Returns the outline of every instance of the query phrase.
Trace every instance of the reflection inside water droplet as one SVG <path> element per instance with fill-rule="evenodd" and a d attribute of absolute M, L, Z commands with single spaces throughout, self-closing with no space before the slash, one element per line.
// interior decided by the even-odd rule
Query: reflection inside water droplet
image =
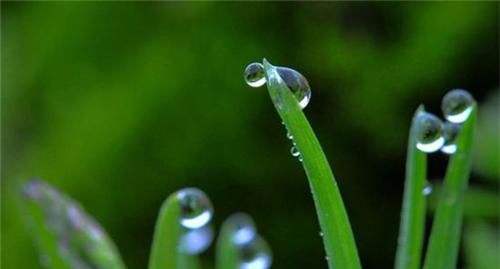
<path fill-rule="evenodd" d="M 200 228 L 208 223 L 212 217 L 213 209 L 212 205 L 207 195 L 200 190 L 195 188 L 187 188 L 181 190 L 177 192 L 177 197 L 178 197 L 181 209 L 181 217 L 180 224 L 186 228 L 193 229 Z"/>
<path fill-rule="evenodd" d="M 444 143 L 444 139 L 442 135 L 442 123 L 440 119 L 433 115 L 429 113 L 425 112 L 421 112 L 417 117 L 414 130 L 415 134 L 416 142 L 416 147 L 420 150 L 427 153 L 431 153 L 437 151 L 442 147 Z"/>
<path fill-rule="evenodd" d="M 447 120 L 453 123 L 462 123 L 466 121 L 472 111 L 475 101 L 471 94 L 465 90 L 461 89 L 454 89 L 447 93 L 443 98 L 441 107 L 444 115 Z"/>

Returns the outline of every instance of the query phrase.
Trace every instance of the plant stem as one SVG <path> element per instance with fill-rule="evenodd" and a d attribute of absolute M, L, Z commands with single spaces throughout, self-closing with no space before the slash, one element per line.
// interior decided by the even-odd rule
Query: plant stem
<path fill-rule="evenodd" d="M 427 251 L 424 265 L 424 269 L 452 269 L 456 268 L 462 221 L 464 194 L 466 190 L 470 171 L 471 161 L 471 151 L 475 125 L 476 111 L 475 105 L 469 117 L 463 125 L 457 140 L 458 149 L 452 156 L 449 163 L 445 177 L 443 187 L 438 203 L 431 232 L 429 244 Z"/>
<path fill-rule="evenodd" d="M 405 185 L 401 218 L 400 231 L 398 239 L 398 246 L 396 254 L 395 269 L 416 269 L 420 268 L 422 252 L 422 248 L 425 225 L 426 203 L 426 196 L 422 193 L 426 183 L 427 163 L 427 155 L 416 148 L 416 121 L 420 114 L 424 111 L 423 106 L 420 106 L 415 113 L 413 118 L 408 141 L 406 165 Z"/>

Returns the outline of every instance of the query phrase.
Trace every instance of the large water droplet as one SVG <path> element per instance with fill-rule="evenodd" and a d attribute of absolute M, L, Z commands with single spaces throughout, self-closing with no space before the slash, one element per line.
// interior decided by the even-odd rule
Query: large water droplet
<path fill-rule="evenodd" d="M 266 269 L 270 267 L 272 263 L 272 257 L 271 252 L 267 243 L 259 235 L 250 242 L 239 247 L 240 259 L 241 260 L 240 264 L 239 269 Z"/>
<path fill-rule="evenodd" d="M 236 213 L 229 217 L 228 221 L 233 227 L 234 231 L 233 238 L 233 242 L 237 245 L 242 245 L 247 244 L 252 241 L 256 237 L 257 233 L 254 221 L 252 219 L 249 215 L 242 213 Z"/>
<path fill-rule="evenodd" d="M 447 120 L 453 123 L 463 123 L 469 116 L 473 108 L 474 103 L 474 99 L 470 93 L 465 90 L 461 89 L 454 89 L 447 93 L 443 98 L 441 107 L 444 115 Z"/>
<path fill-rule="evenodd" d="M 178 197 L 181 209 L 181 218 L 180 222 L 183 227 L 190 229 L 196 229 L 201 227 L 207 224 L 210 220 L 213 214 L 213 209 L 212 204 L 208 197 L 205 193 L 198 189 L 194 188 L 184 188 L 186 189 L 179 190 L 176 195 Z"/>
<path fill-rule="evenodd" d="M 438 150 L 442 147 L 444 143 L 444 139 L 442 135 L 442 123 L 440 119 L 433 115 L 429 113 L 425 112 L 421 112 L 418 116 L 415 123 L 416 141 L 417 141 L 416 146 L 421 151 L 428 153 L 434 152 Z"/>
<path fill-rule="evenodd" d="M 276 67 L 276 70 L 293 94 L 299 103 L 299 105 L 302 109 L 307 106 L 311 98 L 311 89 L 308 82 L 304 76 L 295 70 L 290 68 L 284 67 Z"/>
<path fill-rule="evenodd" d="M 250 86 L 255 88 L 256 87 L 260 87 L 266 83 L 266 79 L 264 66 L 262 64 L 258 63 L 250 63 L 246 68 L 244 72 L 244 78 L 246 83 Z"/>
<path fill-rule="evenodd" d="M 448 154 L 453 154 L 456 152 L 457 148 L 456 139 L 459 133 L 461 128 L 460 125 L 451 123 L 450 122 L 446 122 L 443 126 L 443 135 L 445 142 L 442 148 L 441 149 L 442 152 Z"/>
<path fill-rule="evenodd" d="M 433 189 L 432 185 L 428 182 L 424 185 L 423 191 L 422 189 L 422 194 L 426 196 L 427 196 L 431 194 Z"/>
<path fill-rule="evenodd" d="M 188 254 L 193 255 L 199 254 L 207 249 L 211 244 L 214 238 L 214 233 L 212 228 L 210 225 L 206 225 L 198 229 L 184 229 L 184 233 L 181 237 L 179 246 L 181 251 Z"/>

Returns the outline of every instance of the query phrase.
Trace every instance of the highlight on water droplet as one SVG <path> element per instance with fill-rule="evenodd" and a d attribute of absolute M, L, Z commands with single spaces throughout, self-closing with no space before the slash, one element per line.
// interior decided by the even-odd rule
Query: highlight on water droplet
<path fill-rule="evenodd" d="M 455 153 L 458 147 L 457 148 L 456 140 L 461 128 L 460 124 L 455 124 L 450 122 L 446 122 L 443 126 L 443 135 L 445 142 L 441 150 L 443 153 L 450 154 L 450 155 Z"/>
<path fill-rule="evenodd" d="M 184 227 L 190 229 L 195 229 L 200 228 L 205 225 L 211 220 L 213 213 L 213 207 L 211 202 L 206 194 L 200 190 L 195 188 L 186 188 L 180 190 L 176 193 L 181 209 L 181 217 L 180 224 Z"/>
<path fill-rule="evenodd" d="M 461 89 L 455 89 L 450 91 L 443 97 L 441 106 L 445 119 L 453 123 L 462 123 L 466 121 L 472 111 L 475 102 L 473 97 L 468 91 Z"/>
<path fill-rule="evenodd" d="M 433 189 L 431 184 L 428 182 L 427 181 L 422 191 L 422 194 L 425 196 L 427 196 L 431 194 Z"/>
<path fill-rule="evenodd" d="M 227 221 L 232 225 L 234 232 L 233 237 L 232 235 L 232 240 L 234 244 L 239 245 L 247 244 L 253 240 L 257 236 L 257 232 L 255 224 L 252 218 L 248 214 L 242 213 L 235 213 L 229 217 Z"/>
<path fill-rule="evenodd" d="M 304 76 L 296 70 L 286 67 L 276 67 L 277 72 L 282 79 L 298 101 L 299 105 L 302 109 L 306 107 L 310 101 L 311 97 L 311 89 L 308 82 Z"/>
<path fill-rule="evenodd" d="M 260 87 L 266 83 L 265 69 L 261 63 L 250 63 L 246 68 L 244 72 L 244 79 L 247 84 L 252 87 L 257 88 L 255 87 Z"/>
<path fill-rule="evenodd" d="M 182 236 L 181 236 L 179 248 L 181 252 L 191 255 L 195 255 L 200 253 L 206 250 L 211 244 L 213 242 L 214 236 L 213 228 L 209 225 L 206 225 L 197 229 L 188 229 L 184 228 Z"/>
<path fill-rule="evenodd" d="M 290 132 L 290 131 L 287 130 L 287 132 L 286 136 L 289 140 L 293 140 L 293 136 Z"/>
<path fill-rule="evenodd" d="M 272 261 L 272 255 L 269 247 L 266 241 L 260 236 L 256 236 L 253 240 L 248 243 L 239 246 L 240 262 L 239 269 L 266 269 L 271 267 Z"/>
<path fill-rule="evenodd" d="M 442 135 L 442 121 L 437 117 L 429 113 L 425 112 L 420 112 L 415 122 L 416 126 L 415 127 L 416 142 L 416 147 L 420 150 L 427 153 L 431 153 L 437 151 L 442 147 L 444 143 L 444 139 Z"/>

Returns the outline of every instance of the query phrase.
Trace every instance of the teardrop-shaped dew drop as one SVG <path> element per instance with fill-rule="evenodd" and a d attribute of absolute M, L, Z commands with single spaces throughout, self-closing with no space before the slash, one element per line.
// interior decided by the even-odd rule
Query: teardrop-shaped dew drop
<path fill-rule="evenodd" d="M 264 66 L 260 63 L 250 63 L 246 68 L 244 72 L 244 79 L 247 84 L 252 87 L 257 88 L 255 87 L 260 87 L 266 83 L 265 71 Z"/>
<path fill-rule="evenodd" d="M 422 189 L 422 194 L 426 196 L 427 196 L 431 194 L 433 189 L 432 185 L 428 182 L 424 185 L 423 191 Z"/>
<path fill-rule="evenodd" d="M 298 102 L 300 107 L 303 109 L 307 106 L 311 98 L 311 89 L 307 80 L 304 76 L 297 71 L 293 69 L 286 67 L 277 67 L 276 70 L 279 75 L 283 80 L 287 86 L 291 91 Z"/>
<path fill-rule="evenodd" d="M 183 227 L 190 229 L 196 229 L 201 227 L 207 224 L 211 220 L 213 213 L 213 207 L 211 202 L 206 194 L 200 190 L 195 188 L 186 188 L 178 191 L 176 195 L 179 200 L 180 205 L 181 209 L 181 218 L 180 222 Z"/>
<path fill-rule="evenodd" d="M 240 264 L 239 269 L 266 269 L 271 267 L 272 261 L 272 255 L 270 249 L 268 245 L 262 237 L 258 236 L 250 242 L 246 244 L 239 246 L 240 260 Z"/>
<path fill-rule="evenodd" d="M 298 148 L 294 145 L 292 146 L 290 151 L 292 156 L 294 157 L 298 157 L 300 154 L 300 150 L 299 152 Z"/>
<path fill-rule="evenodd" d="M 447 120 L 453 123 L 462 123 L 466 121 L 472 111 L 475 102 L 473 97 L 468 91 L 461 89 L 455 89 L 448 92 L 443 98 L 441 107 L 444 115 Z"/>
<path fill-rule="evenodd" d="M 180 241 L 179 249 L 183 252 L 191 255 L 195 255 L 200 253 L 206 250 L 211 244 L 213 242 L 214 236 L 213 228 L 209 224 L 197 229 L 184 229 Z"/>
<path fill-rule="evenodd" d="M 442 124 L 441 120 L 437 117 L 429 113 L 425 112 L 421 112 L 418 116 L 415 123 L 416 141 L 416 147 L 420 150 L 427 153 L 431 153 L 437 151 L 442 147 L 444 143 L 444 139 L 442 135 Z"/>

